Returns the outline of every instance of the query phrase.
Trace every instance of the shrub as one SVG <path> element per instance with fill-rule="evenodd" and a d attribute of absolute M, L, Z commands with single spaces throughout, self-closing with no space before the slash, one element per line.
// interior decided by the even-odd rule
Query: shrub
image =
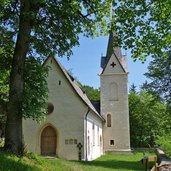
<path fill-rule="evenodd" d="M 169 134 L 162 136 L 158 137 L 158 140 L 157 138 L 156 142 L 162 149 L 166 154 L 167 155 L 170 157 L 171 157 L 171 134 Z"/>

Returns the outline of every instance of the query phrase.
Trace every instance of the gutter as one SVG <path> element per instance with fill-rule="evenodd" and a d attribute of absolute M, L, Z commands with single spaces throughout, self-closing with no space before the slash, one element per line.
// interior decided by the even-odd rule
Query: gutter
<path fill-rule="evenodd" d="M 84 160 L 88 161 L 87 152 L 87 118 L 90 111 L 90 108 L 88 106 L 88 110 L 85 116 L 86 123 L 86 127 L 85 131 L 86 131 L 85 135 L 86 139 L 85 141 L 86 151 L 85 150 L 86 154 L 86 159 Z"/>

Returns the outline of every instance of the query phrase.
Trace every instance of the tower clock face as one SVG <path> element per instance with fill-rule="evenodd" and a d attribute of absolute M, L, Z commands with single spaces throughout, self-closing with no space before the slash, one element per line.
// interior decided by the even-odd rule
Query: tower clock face
<path fill-rule="evenodd" d="M 113 69 L 116 65 L 113 61 L 110 65 Z"/>

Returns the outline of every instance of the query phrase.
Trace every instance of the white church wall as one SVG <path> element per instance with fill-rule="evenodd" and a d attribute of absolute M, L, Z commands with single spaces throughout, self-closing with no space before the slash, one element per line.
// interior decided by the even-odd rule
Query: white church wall
<path fill-rule="evenodd" d="M 87 155 L 87 160 L 89 160 L 90 161 L 95 159 L 99 157 L 103 154 L 103 142 L 102 135 L 103 137 L 102 132 L 102 124 L 103 124 L 101 119 L 100 119 L 92 113 L 90 112 L 87 119 L 87 137 L 86 135 L 87 139 L 86 141 Z"/>

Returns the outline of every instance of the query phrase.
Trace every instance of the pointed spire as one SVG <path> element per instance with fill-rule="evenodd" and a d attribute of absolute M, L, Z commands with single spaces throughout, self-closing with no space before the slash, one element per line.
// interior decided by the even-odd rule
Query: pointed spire
<path fill-rule="evenodd" d="M 116 42 L 115 42 L 117 38 L 117 36 L 118 36 L 116 31 L 110 31 L 108 45 L 106 55 L 107 58 L 109 58 L 113 55 L 111 54 L 115 54 L 118 58 L 121 58 L 122 57 L 121 48 L 118 46 L 116 46 Z M 112 10 L 112 18 L 114 21 L 115 13 L 114 9 L 112 9 Z M 112 28 L 112 22 L 111 24 L 111 30 Z"/>
<path fill-rule="evenodd" d="M 127 71 L 127 59 L 126 57 L 122 55 L 121 48 L 118 44 L 117 46 L 116 40 L 117 42 L 117 37 L 118 35 L 116 31 L 112 31 L 112 24 L 111 26 L 111 30 L 109 36 L 108 44 L 107 49 L 106 56 L 102 56 L 101 59 L 101 66 L 103 70 L 107 64 L 109 60 L 112 55 L 116 56 L 124 69 Z M 114 9 L 112 12 L 112 17 L 114 20 Z"/>
<path fill-rule="evenodd" d="M 115 31 L 113 32 L 111 32 L 109 36 L 108 44 L 107 49 L 106 56 L 102 56 L 101 59 L 101 66 L 103 70 L 104 70 L 104 69 L 107 64 L 109 60 L 112 55 L 116 56 L 122 66 L 127 73 L 128 68 L 127 70 L 127 60 L 126 56 L 123 56 L 121 51 L 121 47 L 117 46 L 114 47 L 115 43 L 114 42 L 116 38 L 117 35 Z"/>
<path fill-rule="evenodd" d="M 122 58 L 121 48 L 118 46 L 114 47 L 114 43 L 115 39 L 117 36 L 116 32 L 114 31 L 115 32 L 111 32 L 109 36 L 109 39 L 107 48 L 106 57 L 109 58 L 113 55 L 111 54 L 115 54 L 119 59 Z"/>
<path fill-rule="evenodd" d="M 104 68 L 112 55 L 115 54 L 113 55 L 117 56 L 117 57 L 120 61 L 122 58 L 121 48 L 118 46 L 114 47 L 115 42 L 114 44 L 114 42 L 116 38 L 117 35 L 115 31 L 113 32 L 111 31 L 109 35 L 109 38 L 107 47 L 106 56 L 102 56 L 101 59 L 101 66 L 104 70 Z"/>

